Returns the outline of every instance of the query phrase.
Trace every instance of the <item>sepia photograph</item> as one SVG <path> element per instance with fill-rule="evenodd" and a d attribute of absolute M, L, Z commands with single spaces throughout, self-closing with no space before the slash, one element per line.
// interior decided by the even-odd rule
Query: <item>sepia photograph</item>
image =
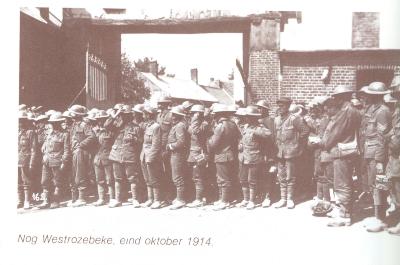
<path fill-rule="evenodd" d="M 257 263 L 262 264 L 333 264 L 394 265 L 400 263 L 400 43 L 399 29 L 400 5 L 394 1 L 355 1 L 344 4 L 299 4 L 285 5 L 267 4 L 231 5 L 226 1 L 221 8 L 159 5 L 146 7 L 138 2 L 114 6 L 111 1 L 86 6 L 26 4 L 10 10 L 18 22 L 17 57 L 9 56 L 18 68 L 14 88 L 17 105 L 11 104 L 13 136 L 18 132 L 18 143 L 10 140 L 9 147 L 19 153 L 8 157 L 7 188 L 12 195 L 4 203 L 12 207 L 9 233 L 0 242 L 0 248 L 18 255 L 2 264 L 149 264 Z"/>

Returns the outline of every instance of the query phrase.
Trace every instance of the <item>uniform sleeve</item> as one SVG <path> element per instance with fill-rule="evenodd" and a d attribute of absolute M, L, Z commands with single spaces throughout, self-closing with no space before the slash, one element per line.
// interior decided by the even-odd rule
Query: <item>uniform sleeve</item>
<path fill-rule="evenodd" d="M 300 140 L 308 139 L 307 138 L 310 132 L 310 129 L 304 120 L 304 119 L 298 116 L 294 119 L 293 124 L 293 125 L 299 133 L 299 136 Z"/>
<path fill-rule="evenodd" d="M 257 128 L 254 133 L 254 135 L 258 138 L 263 140 L 267 140 L 272 134 L 270 130 L 264 127 L 260 127 L 262 126 L 258 127 Z"/>
<path fill-rule="evenodd" d="M 158 125 L 153 129 L 152 138 L 152 143 L 147 155 L 146 156 L 147 162 L 150 163 L 154 162 L 158 157 L 158 155 L 161 151 L 162 146 L 161 145 L 161 129 L 159 125 Z"/>
<path fill-rule="evenodd" d="M 171 145 L 170 145 L 172 150 L 175 150 L 184 148 L 186 143 L 186 130 L 185 126 L 181 123 L 180 123 L 176 125 L 175 132 L 177 141 L 175 143 L 171 143 Z"/>
<path fill-rule="evenodd" d="M 224 128 L 223 124 L 218 124 L 214 131 L 213 135 L 210 138 L 208 142 L 208 147 L 210 152 L 211 152 L 216 149 L 221 142 L 222 142 L 222 138 L 224 133 Z M 240 136 L 240 131 L 239 134 Z"/>
<path fill-rule="evenodd" d="M 37 146 L 38 142 L 37 135 L 35 132 L 31 131 L 30 136 L 30 144 L 31 142 L 30 151 L 30 167 L 33 167 L 36 162 L 37 158 Z"/>
<path fill-rule="evenodd" d="M 90 147 L 95 145 L 96 143 L 96 137 L 94 132 L 89 126 L 85 125 L 84 132 L 84 133 L 86 137 L 82 142 L 81 140 L 80 147 L 85 149 L 86 148 L 90 148 Z"/>
<path fill-rule="evenodd" d="M 389 110 L 382 110 L 377 113 L 376 121 L 377 123 L 377 140 L 378 138 L 375 155 L 375 160 L 383 163 L 385 161 L 387 154 L 385 146 L 385 134 L 386 134 L 390 131 L 391 127 L 391 119 Z"/>
<path fill-rule="evenodd" d="M 70 137 L 68 133 L 64 133 L 64 150 L 62 158 L 62 162 L 65 164 L 66 162 L 70 161 L 71 157 L 70 141 Z"/>

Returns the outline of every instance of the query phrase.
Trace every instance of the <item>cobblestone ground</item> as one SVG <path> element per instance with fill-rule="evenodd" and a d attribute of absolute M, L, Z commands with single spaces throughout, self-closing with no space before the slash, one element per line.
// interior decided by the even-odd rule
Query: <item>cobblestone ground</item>
<path fill-rule="evenodd" d="M 311 200 L 298 205 L 293 209 L 258 208 L 251 210 L 233 208 L 216 212 L 209 206 L 197 209 L 184 208 L 174 211 L 165 208 L 157 210 L 142 208 L 134 208 L 125 202 L 122 207 L 111 209 L 106 206 L 99 207 L 87 206 L 76 208 L 63 207 L 53 210 L 18 210 L 16 221 L 20 233 L 35 234 L 41 239 L 44 233 L 59 236 L 107 236 L 113 238 L 113 244 L 109 246 L 51 244 L 46 246 L 39 242 L 35 245 L 27 243 L 19 244 L 18 248 L 24 253 L 20 265 L 25 259 L 28 263 L 31 257 L 52 256 L 54 263 L 46 259 L 41 264 L 83 264 L 156 264 L 171 264 L 204 264 L 207 260 L 211 265 L 215 262 L 238 264 L 246 264 L 250 263 L 265 264 L 361 264 L 381 265 L 386 264 L 398 265 L 400 260 L 400 237 L 391 235 L 386 232 L 376 233 L 367 233 L 362 226 L 370 220 L 371 209 L 357 212 L 356 223 L 348 227 L 340 228 L 330 228 L 325 225 L 330 221 L 328 217 L 312 217 L 310 208 Z M 167 239 L 182 239 L 179 246 L 160 245 Z M 141 244 L 120 245 L 121 240 L 133 240 L 141 237 Z M 203 240 L 203 244 L 192 245 L 195 237 Z M 165 238 L 159 242 L 157 246 L 157 238 Z M 191 237 L 192 244 L 188 245 Z M 148 237 L 149 244 L 145 244 Z M 79 258 L 75 255 L 84 255 Z"/>

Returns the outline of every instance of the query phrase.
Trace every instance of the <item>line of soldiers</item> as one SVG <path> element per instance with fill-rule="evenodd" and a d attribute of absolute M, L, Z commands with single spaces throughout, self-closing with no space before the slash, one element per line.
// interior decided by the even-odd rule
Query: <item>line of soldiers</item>
<path fill-rule="evenodd" d="M 271 206 L 275 176 L 279 185 L 280 199 L 272 205 L 276 208 L 295 208 L 294 192 L 310 185 L 304 178 L 298 177 L 311 166 L 303 160 L 311 154 L 317 193 L 312 208 L 314 215 L 328 216 L 333 218 L 328 226 L 349 226 L 353 220 L 354 187 L 353 174 L 359 174 L 363 180 L 363 192 L 359 197 L 368 197 L 372 192 L 375 209 L 375 220 L 366 229 L 372 232 L 382 231 L 388 226 L 385 222 L 388 194 L 391 199 L 390 214 L 397 213 L 400 206 L 400 116 L 398 103 L 400 81 L 396 78 L 391 86 L 392 94 L 382 82 L 374 82 L 357 92 L 345 86 L 337 86 L 330 97 L 315 97 L 306 107 L 294 104 L 290 98 L 282 97 L 277 100 L 277 117 L 269 116 L 269 106 L 266 99 L 245 107 L 214 104 L 209 108 L 187 101 L 173 107 L 171 98 L 163 97 L 158 102 L 158 109 L 142 103 L 135 105 L 117 104 L 113 109 L 103 110 L 93 109 L 89 111 L 84 106 L 74 105 L 64 112 L 50 111 L 44 113 L 20 104 L 19 126 L 18 207 L 31 208 L 30 197 L 34 169 L 41 160 L 41 181 L 43 201 L 38 208 L 58 208 L 65 181 L 70 184 L 71 198 L 68 206 L 77 207 L 88 204 L 88 199 L 91 176 L 95 176 L 98 200 L 92 204 L 99 207 L 108 203 L 111 208 L 121 206 L 128 189 L 130 192 L 130 200 L 133 207 L 147 207 L 157 209 L 167 206 L 172 210 L 188 207 L 201 207 L 213 201 L 213 210 L 223 210 L 234 206 L 249 209 Z M 400 233 L 400 224 L 389 230 L 393 233 Z"/>

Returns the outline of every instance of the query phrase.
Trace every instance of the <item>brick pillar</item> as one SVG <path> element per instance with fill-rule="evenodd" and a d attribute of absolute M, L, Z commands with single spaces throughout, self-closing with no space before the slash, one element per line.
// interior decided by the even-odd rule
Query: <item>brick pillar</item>
<path fill-rule="evenodd" d="M 250 91 L 247 95 L 247 104 L 254 102 L 261 99 L 266 99 L 271 105 L 275 105 L 276 100 L 279 96 L 279 91 L 280 87 L 279 80 L 280 69 L 279 48 L 280 26 L 279 19 L 263 19 L 263 20 L 251 23 L 249 42 L 249 81 Z"/>

